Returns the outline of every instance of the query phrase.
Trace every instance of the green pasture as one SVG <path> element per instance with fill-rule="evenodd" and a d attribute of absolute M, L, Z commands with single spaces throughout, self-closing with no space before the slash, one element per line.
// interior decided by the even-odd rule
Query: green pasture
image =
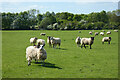
<path fill-rule="evenodd" d="M 21 30 L 23 31 L 2 31 L 2 77 L 5 78 L 117 78 L 118 76 L 118 32 L 113 32 L 115 31 L 111 30 L 112 35 L 106 35 L 106 34 L 103 36 L 111 36 L 112 38 L 111 44 L 105 43 L 106 44 L 102 44 L 102 38 L 104 37 L 99 35 L 95 37 L 94 44 L 92 45 L 92 49 L 89 49 L 89 45 L 85 50 L 84 46 L 81 50 L 81 47 L 77 47 L 75 40 L 77 36 L 84 37 L 90 37 L 95 35 L 90 35 L 89 32 L 91 30 L 81 30 L 81 33 L 77 33 L 79 32 L 79 30 L 73 31 L 62 31 L 36 30 L 38 31 L 32 30 L 27 31 Z M 32 61 L 31 66 L 28 66 L 27 63 L 25 53 L 27 47 L 31 45 L 29 41 L 29 40 L 31 37 L 35 37 L 43 39 L 47 42 L 47 36 L 52 36 L 61 38 L 61 47 L 59 50 L 58 48 L 56 49 L 50 48 L 48 44 L 46 43 L 45 47 L 44 47 L 47 52 L 47 58 L 45 61 L 45 66 L 41 66 L 41 63 L 36 64 L 34 60 Z M 48 35 L 44 36 L 40 36 L 40 33 L 45 33 Z M 96 32 L 100 32 L 102 30 L 95 30 L 94 33 Z"/>

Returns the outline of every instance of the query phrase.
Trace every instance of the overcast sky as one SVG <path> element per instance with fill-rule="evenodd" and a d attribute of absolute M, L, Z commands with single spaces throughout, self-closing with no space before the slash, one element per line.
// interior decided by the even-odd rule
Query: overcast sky
<path fill-rule="evenodd" d="M 100 0 L 90 0 L 92 1 L 88 0 L 68 0 L 70 1 L 66 0 L 67 1 L 63 0 L 40 0 L 42 1 L 38 0 L 40 1 L 36 0 L 35 1 L 29 0 L 30 1 L 24 0 L 25 1 L 21 0 L 13 0 L 7 1 L 9 0 L 3 0 L 5 1 L 0 1 L 0 12 L 19 12 L 32 9 L 37 9 L 41 12 L 39 13 L 45 13 L 47 11 L 53 12 L 52 11 L 56 13 L 59 12 L 68 12 L 76 14 L 82 14 L 80 13 L 87 14 L 93 12 L 99 12 L 103 10 L 108 11 L 112 11 L 118 9 L 118 0 L 111 0 L 107 1 L 103 0 L 104 1 Z"/>

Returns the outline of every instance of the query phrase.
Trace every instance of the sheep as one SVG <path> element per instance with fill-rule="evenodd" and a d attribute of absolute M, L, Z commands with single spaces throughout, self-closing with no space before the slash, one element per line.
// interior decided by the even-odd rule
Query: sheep
<path fill-rule="evenodd" d="M 107 34 L 111 34 L 111 31 L 108 31 L 106 34 L 109 35 Z"/>
<path fill-rule="evenodd" d="M 95 36 L 99 34 L 99 32 L 95 32 Z"/>
<path fill-rule="evenodd" d="M 52 37 L 50 39 L 52 46 L 53 44 L 53 49 L 55 46 L 55 49 L 57 44 L 58 44 L 60 49 L 61 39 L 59 38 Z"/>
<path fill-rule="evenodd" d="M 104 32 L 100 32 L 100 35 L 104 36 Z"/>
<path fill-rule="evenodd" d="M 80 47 L 81 42 L 81 38 L 78 36 L 75 41 L 78 47 Z"/>
<path fill-rule="evenodd" d="M 49 45 L 49 47 L 52 47 L 51 40 L 50 41 L 51 36 L 47 36 L 47 42 Z"/>
<path fill-rule="evenodd" d="M 37 39 L 37 44 L 38 46 L 42 45 L 45 46 L 45 40 L 41 39 Z"/>
<path fill-rule="evenodd" d="M 92 35 L 92 32 L 91 31 L 88 33 Z"/>
<path fill-rule="evenodd" d="M 90 37 L 92 38 L 82 38 L 81 41 L 81 49 L 84 44 L 84 47 L 86 48 L 85 44 L 86 45 L 90 45 L 90 49 L 91 49 L 91 45 L 92 45 L 94 41 L 94 37 Z"/>
<path fill-rule="evenodd" d="M 28 66 L 32 65 L 31 64 L 31 60 L 34 59 L 35 59 L 36 62 L 36 59 L 38 63 L 38 60 L 42 60 L 45 66 L 44 60 L 47 59 L 47 55 L 46 51 L 43 47 L 45 46 L 41 45 L 40 44 L 40 48 L 38 48 L 35 46 L 30 46 L 26 48 L 26 58 L 28 62 Z"/>
<path fill-rule="evenodd" d="M 42 33 L 39 35 L 44 36 L 46 35 L 46 33 Z"/>
<path fill-rule="evenodd" d="M 34 38 L 30 38 L 30 43 L 34 45 L 34 47 L 37 39 L 35 36 Z"/>
<path fill-rule="evenodd" d="M 114 32 L 118 32 L 118 30 L 114 30 Z"/>
<path fill-rule="evenodd" d="M 108 42 L 108 44 L 110 44 L 111 38 L 112 37 L 103 37 L 102 42 L 103 45 L 105 43 L 103 42 Z"/>

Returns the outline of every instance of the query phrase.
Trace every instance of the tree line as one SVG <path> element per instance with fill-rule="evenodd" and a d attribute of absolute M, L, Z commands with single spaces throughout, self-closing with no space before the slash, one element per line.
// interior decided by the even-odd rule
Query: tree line
<path fill-rule="evenodd" d="M 75 14 L 67 12 L 56 13 L 47 11 L 46 13 L 42 14 L 39 13 L 39 10 L 34 9 L 30 9 L 32 10 L 25 11 L 18 13 L 9 13 L 11 12 L 5 13 L 6 12 L 1 13 L 2 15 L 2 30 L 91 30 L 110 29 L 119 29 L 120 27 L 120 10 L 109 11 L 107 12 L 103 10 L 104 11 L 98 12 L 94 12 L 87 14 Z"/>

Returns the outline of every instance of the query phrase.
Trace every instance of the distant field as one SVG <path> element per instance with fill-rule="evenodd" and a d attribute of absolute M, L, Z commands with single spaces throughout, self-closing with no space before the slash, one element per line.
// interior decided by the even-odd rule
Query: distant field
<path fill-rule="evenodd" d="M 111 36 L 112 38 L 111 44 L 106 43 L 103 45 L 101 41 L 103 37 L 99 35 L 95 37 L 94 44 L 92 45 L 92 49 L 89 49 L 89 45 L 86 49 L 84 48 L 77 47 L 75 40 L 77 36 L 84 37 L 88 37 L 93 36 L 95 35 L 90 35 L 88 34 L 90 30 L 81 30 L 81 33 L 78 33 L 78 30 L 74 31 L 55 31 L 41 30 L 39 31 L 2 31 L 2 77 L 5 78 L 117 78 L 118 76 L 118 33 L 111 30 L 112 34 L 110 35 L 106 35 L 105 33 L 105 36 Z M 49 46 L 46 42 L 45 48 L 47 52 L 47 56 L 48 56 L 45 62 L 45 66 L 44 67 L 39 64 L 35 64 L 35 62 L 33 59 L 31 66 L 27 66 L 27 63 L 25 55 L 26 53 L 25 54 L 26 47 L 30 46 L 30 44 L 29 40 L 31 37 L 35 37 L 39 38 L 44 39 L 47 41 L 47 37 L 45 36 L 40 36 L 40 32 L 41 34 L 42 32 L 46 33 L 49 36 L 60 37 L 62 41 L 61 48 L 62 49 L 57 49 L 49 48 Z M 95 32 L 99 32 L 102 30 L 96 30 L 98 31 L 93 31 Z"/>

